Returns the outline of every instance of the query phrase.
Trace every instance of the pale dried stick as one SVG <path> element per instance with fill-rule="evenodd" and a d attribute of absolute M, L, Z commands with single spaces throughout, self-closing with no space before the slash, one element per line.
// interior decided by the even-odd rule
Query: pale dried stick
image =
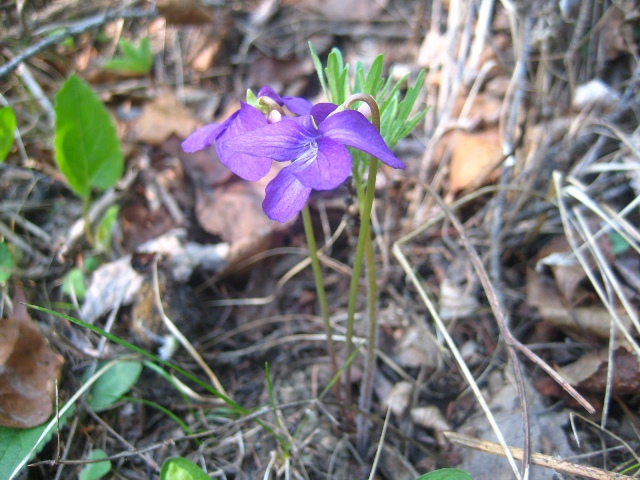
<path fill-rule="evenodd" d="M 171 319 L 165 314 L 161 299 L 158 278 L 158 255 L 156 255 L 153 262 L 153 283 L 156 305 L 164 324 L 170 332 L 180 343 L 196 362 L 205 372 L 209 378 L 213 386 L 224 396 L 228 396 L 224 388 L 214 373 L 200 355 L 186 338 L 175 325 Z"/>
<path fill-rule="evenodd" d="M 533 452 L 531 455 L 532 464 L 555 470 L 556 471 L 572 475 L 576 475 L 598 480 L 632 480 L 634 477 L 624 475 L 607 471 L 593 467 L 574 464 L 552 456 Z M 445 437 L 450 441 L 455 444 L 475 449 L 479 451 L 496 455 L 504 455 L 504 452 L 500 444 L 493 442 L 482 440 L 466 435 L 454 432 L 444 432 Z M 522 448 L 509 447 L 509 451 L 514 458 L 518 460 L 522 460 L 523 456 Z"/>

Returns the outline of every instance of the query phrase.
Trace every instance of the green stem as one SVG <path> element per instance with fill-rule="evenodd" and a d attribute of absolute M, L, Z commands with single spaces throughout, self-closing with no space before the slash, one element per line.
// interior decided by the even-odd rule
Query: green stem
<path fill-rule="evenodd" d="M 302 211 L 303 223 L 308 247 L 310 254 L 311 263 L 315 281 L 317 295 L 320 307 L 328 343 L 328 354 L 330 358 L 332 370 L 332 374 L 334 377 L 338 375 L 338 369 L 334 343 L 332 335 L 332 328 L 330 320 L 328 306 L 319 257 L 308 206 L 306 204 Z M 334 387 L 334 391 L 337 401 L 341 402 L 340 387 L 339 383 L 335 383 Z"/>
<path fill-rule="evenodd" d="M 378 333 L 377 314 L 378 299 L 377 296 L 377 282 L 373 244 L 371 236 L 367 236 L 365 243 L 365 259 L 367 276 L 368 294 L 368 313 L 369 327 L 365 368 L 359 400 L 359 412 L 356 423 L 357 429 L 357 449 L 362 457 L 365 458 L 368 445 L 368 417 L 371 407 L 373 376 L 375 369 L 375 351 L 377 344 Z"/>
<path fill-rule="evenodd" d="M 88 195 L 87 197 L 83 199 L 83 213 L 84 227 L 85 235 L 91 249 L 95 246 L 95 242 L 91 228 L 91 224 L 89 216 L 90 198 Z"/>
<path fill-rule="evenodd" d="M 375 184 L 379 161 L 372 156 L 369 167 L 369 172 L 366 189 L 363 196 L 363 189 L 357 174 L 357 166 L 354 165 L 354 177 L 357 189 L 360 206 L 360 230 L 357 243 L 352 277 L 350 285 L 348 309 L 346 341 L 346 357 L 350 356 L 353 350 L 353 337 L 359 281 L 367 239 L 371 244 L 370 231 L 370 218 L 375 192 Z M 362 94 L 354 94 L 348 98 L 345 104 L 346 108 L 359 101 L 365 102 L 371 108 L 372 122 L 379 132 L 380 128 L 380 117 L 378 105 L 370 95 Z M 347 403 L 352 404 L 351 391 L 351 370 L 350 365 L 346 371 L 346 381 Z M 370 332 L 372 328 L 377 329 L 376 308 L 370 310 Z M 373 261 L 373 254 L 371 254 L 371 261 L 367 260 L 368 274 L 375 279 L 375 265 Z M 375 349 L 374 343 L 368 341 L 367 352 L 367 357 L 372 359 Z M 373 300 L 371 294 L 375 296 L 376 290 L 374 284 L 374 291 L 369 294 L 369 306 Z M 366 378 L 369 373 L 364 373 Z"/>

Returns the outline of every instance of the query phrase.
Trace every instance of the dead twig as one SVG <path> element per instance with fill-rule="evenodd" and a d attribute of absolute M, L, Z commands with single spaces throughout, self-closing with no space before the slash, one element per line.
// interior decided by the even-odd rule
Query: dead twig
<path fill-rule="evenodd" d="M 531 464 L 540 466 L 564 473 L 573 475 L 577 475 L 598 480 L 631 480 L 633 477 L 617 473 L 610 472 L 593 467 L 580 465 L 568 462 L 551 456 L 533 452 L 531 455 Z M 479 439 L 455 432 L 444 432 L 445 437 L 450 441 L 455 444 L 475 449 L 479 451 L 496 455 L 504 455 L 502 448 L 498 443 Z M 522 460 L 523 456 L 522 448 L 509 447 L 510 452 L 516 460 Z"/>

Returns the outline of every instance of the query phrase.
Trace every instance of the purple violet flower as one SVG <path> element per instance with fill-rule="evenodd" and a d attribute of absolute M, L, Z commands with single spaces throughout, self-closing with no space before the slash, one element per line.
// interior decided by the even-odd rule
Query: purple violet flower
<path fill-rule="evenodd" d="M 240 109 L 232 114 L 228 119 L 221 123 L 212 123 L 199 128 L 190 135 L 181 145 L 185 152 L 193 152 L 209 148 L 215 141 L 215 149 L 221 162 L 235 174 L 248 181 L 256 181 L 262 178 L 270 171 L 272 163 L 271 158 L 244 154 L 225 149 L 220 145 L 224 140 L 265 126 L 269 124 L 262 112 L 242 101 Z"/>
<path fill-rule="evenodd" d="M 390 150 L 376 129 L 363 114 L 355 110 L 346 110 L 334 113 L 337 105 L 325 103 L 313 106 L 309 115 L 295 118 L 284 118 L 279 122 L 255 129 L 223 140 L 220 147 L 224 152 L 272 159 L 278 161 L 293 161 L 290 165 L 282 169 L 267 186 L 263 209 L 270 219 L 282 222 L 290 220 L 303 208 L 312 190 L 327 190 L 336 188 L 346 180 L 351 173 L 351 156 L 345 146 L 350 146 L 374 156 L 393 168 L 405 169 L 404 165 Z"/>
<path fill-rule="evenodd" d="M 311 102 L 301 97 L 280 97 L 270 86 L 266 85 L 260 89 L 257 95 L 257 98 L 264 96 L 268 97 L 275 101 L 278 105 L 287 107 L 291 112 L 297 115 L 307 115 L 310 113 L 312 106 Z"/>

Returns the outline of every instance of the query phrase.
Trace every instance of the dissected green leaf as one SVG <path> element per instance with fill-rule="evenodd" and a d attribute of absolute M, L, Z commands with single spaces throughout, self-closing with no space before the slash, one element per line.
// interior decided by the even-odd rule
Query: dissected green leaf
<path fill-rule="evenodd" d="M 96 230 L 96 234 L 95 238 L 96 242 L 96 246 L 100 251 L 109 252 L 111 246 L 112 230 L 119 213 L 119 205 L 112 205 L 107 211 L 98 225 Z"/>
<path fill-rule="evenodd" d="M 310 42 L 308 43 L 312 60 L 322 88 L 326 98 L 330 98 L 330 94 L 327 87 L 324 71 L 321 60 L 320 60 L 316 50 L 313 44 Z"/>
<path fill-rule="evenodd" d="M 11 276 L 12 272 L 14 268 L 14 258 L 8 244 L 4 242 L 0 241 L 0 284 L 6 282 Z"/>
<path fill-rule="evenodd" d="M 0 108 L 0 163 L 2 163 L 6 158 L 10 151 L 14 141 L 14 134 L 17 124 L 15 114 L 11 106 Z"/>
<path fill-rule="evenodd" d="M 153 65 L 154 57 L 149 40 L 146 36 L 140 42 L 139 46 L 136 47 L 133 43 L 125 39 L 121 39 L 118 44 L 121 56 L 115 58 L 104 63 L 103 68 L 109 70 L 132 74 L 148 74 Z"/>
<path fill-rule="evenodd" d="M 26 429 L 19 429 L 0 426 L 0 478 L 5 479 L 9 479 L 13 472 L 23 459 L 31 450 L 47 427 L 48 421 L 37 427 Z M 52 429 L 50 433 L 43 438 L 34 454 L 39 452 L 52 438 L 55 429 Z M 71 407 L 66 413 L 60 416 L 60 425 L 63 426 L 73 410 Z"/>
<path fill-rule="evenodd" d="M 165 460 L 162 466 L 160 474 L 160 480 L 210 480 L 210 477 L 196 464 L 182 457 L 172 457 Z"/>
<path fill-rule="evenodd" d="M 446 468 L 442 469 L 436 470 L 420 476 L 417 480 L 471 480 L 471 477 L 468 472 L 459 469 Z"/>
<path fill-rule="evenodd" d="M 105 107 L 88 85 L 74 74 L 65 83 L 56 96 L 55 103 L 56 122 L 55 133 L 55 156 L 59 169 L 65 176 L 70 186 L 77 195 L 84 199 L 89 198 L 92 188 L 104 190 L 114 185 L 123 174 L 124 162 L 115 127 Z"/>
<path fill-rule="evenodd" d="M 72 268 L 64 277 L 62 287 L 63 293 L 72 297 L 75 296 L 79 300 L 83 300 L 86 293 L 85 273 L 79 268 Z"/>
<path fill-rule="evenodd" d="M 111 462 L 108 460 L 103 462 L 89 463 L 82 469 L 79 475 L 79 480 L 98 480 L 111 471 L 112 466 Z M 95 460 L 109 457 L 103 450 L 98 449 L 90 452 L 91 453 L 87 456 L 87 460 Z"/>
<path fill-rule="evenodd" d="M 142 370 L 142 363 L 135 361 L 122 361 L 107 371 L 92 385 L 88 398 L 88 405 L 95 411 L 99 411 L 107 408 L 120 399 L 137 381 Z"/>

